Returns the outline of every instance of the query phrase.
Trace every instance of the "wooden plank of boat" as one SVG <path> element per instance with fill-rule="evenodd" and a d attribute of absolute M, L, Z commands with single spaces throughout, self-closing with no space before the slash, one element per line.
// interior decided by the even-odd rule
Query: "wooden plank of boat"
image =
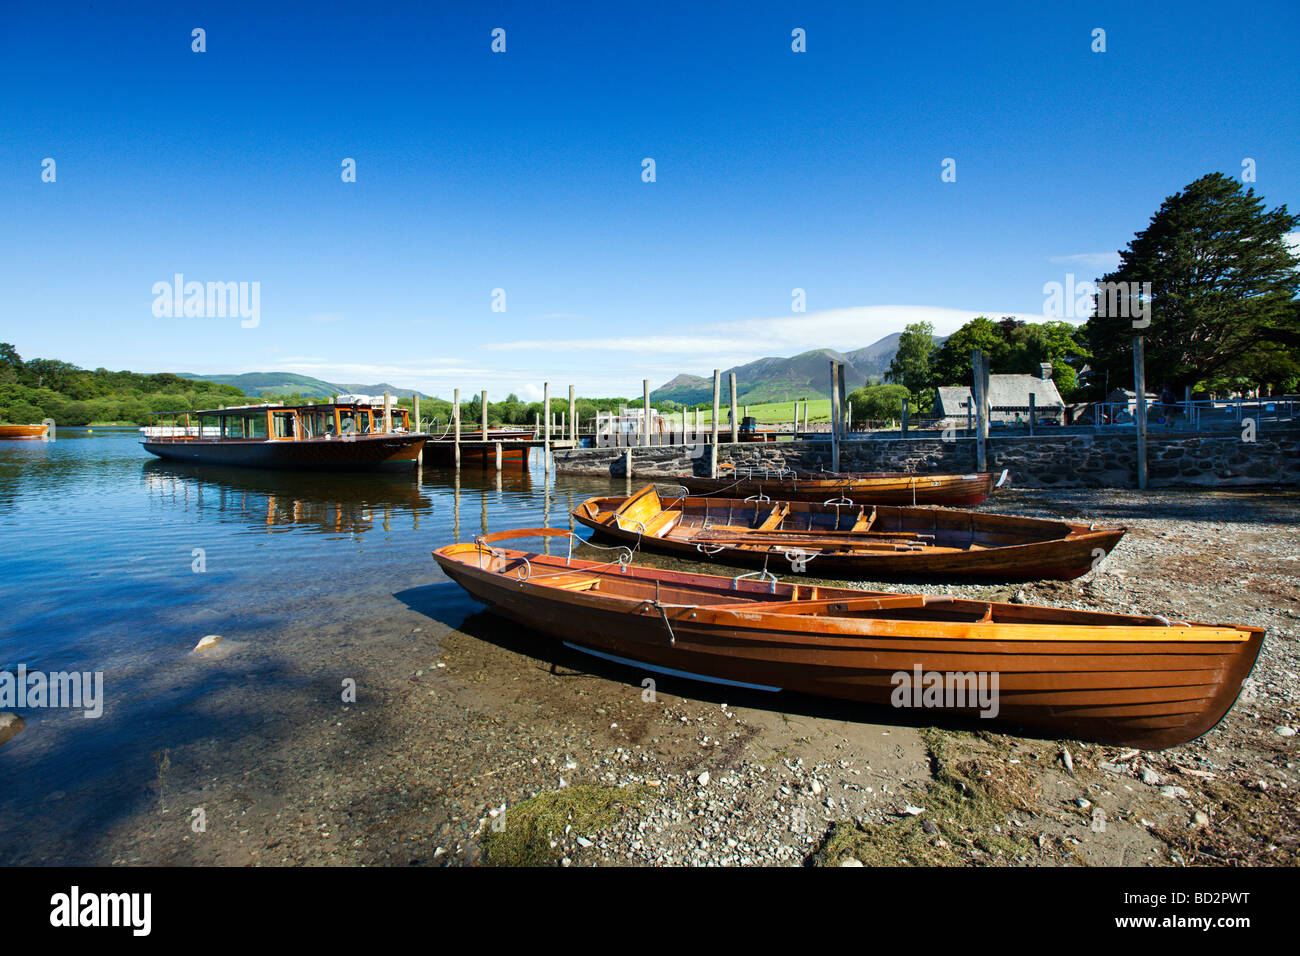
<path fill-rule="evenodd" d="M 1120 540 L 1126 530 L 1034 518 L 947 509 L 884 506 L 848 507 L 802 502 L 775 504 L 769 501 L 688 496 L 661 499 L 653 483 L 626 497 L 596 497 L 579 504 L 572 516 L 601 536 L 646 550 L 689 558 L 764 568 L 774 554 L 787 558 L 792 571 L 826 577 L 883 579 L 901 577 L 959 578 L 977 577 L 1007 581 L 1074 578 L 1093 570 Z"/>
<path fill-rule="evenodd" d="M 936 474 L 886 473 L 877 474 L 827 473 L 799 475 L 784 471 L 741 470 L 716 478 L 681 475 L 677 480 L 685 489 L 698 495 L 724 495 L 737 498 L 761 496 L 781 501 L 822 501 L 841 500 L 848 504 L 934 504 L 964 506 L 979 504 L 1005 482 L 1008 473 Z"/>
<path fill-rule="evenodd" d="M 35 440 L 44 438 L 48 430 L 48 426 L 44 424 L 31 424 L 27 425 L 9 424 L 0 424 L 0 439 L 11 440 Z"/>
<path fill-rule="evenodd" d="M 576 647 L 638 667 L 760 687 L 820 695 L 881 707 L 928 707 L 934 702 L 911 693 L 922 679 L 941 677 L 940 712 L 1051 736 L 1155 749 L 1181 744 L 1206 732 L 1229 710 L 1258 655 L 1264 632 L 1260 628 L 1166 620 L 1162 618 L 803 585 L 750 576 L 719 577 L 513 550 L 497 545 L 507 539 L 539 536 L 573 538 L 567 530 L 523 528 L 437 549 L 433 557 L 446 574 L 499 614 Z M 975 703 L 957 693 L 972 680 L 984 680 L 992 695 Z"/>

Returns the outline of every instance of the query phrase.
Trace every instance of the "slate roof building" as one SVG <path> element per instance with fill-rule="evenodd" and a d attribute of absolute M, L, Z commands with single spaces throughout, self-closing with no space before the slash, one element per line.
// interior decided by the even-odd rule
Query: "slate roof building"
<path fill-rule="evenodd" d="M 1048 363 L 1042 363 L 1039 376 L 1024 374 L 989 374 L 990 422 L 1015 422 L 1018 413 L 1022 420 L 1028 418 L 1030 394 L 1034 396 L 1035 413 L 1037 420 L 1052 419 L 1059 422 L 1063 419 L 1065 405 L 1051 377 L 1053 367 Z M 935 389 L 934 418 L 951 420 L 955 424 L 964 425 L 969 409 L 973 419 L 975 410 L 971 388 L 967 386 L 945 386 Z"/>

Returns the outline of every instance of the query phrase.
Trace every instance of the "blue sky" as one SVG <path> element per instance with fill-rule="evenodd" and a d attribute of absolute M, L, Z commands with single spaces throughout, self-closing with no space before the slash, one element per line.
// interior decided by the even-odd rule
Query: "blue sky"
<path fill-rule="evenodd" d="M 1300 208 L 1300 4 L 1259 2 L 1239 11 L 1209 3 L 1053 5 L 859 4 L 573 5 L 561 14 L 522 4 L 129 4 L 6 4 L 0 27 L 0 335 L 26 357 L 57 357 L 88 367 L 205 372 L 296 371 L 335 381 L 388 381 L 447 396 L 452 388 L 538 396 L 543 380 L 587 394 L 639 394 L 641 383 L 816 347 L 859 348 L 922 317 L 944 334 L 975 314 L 1042 316 L 1045 282 L 1097 278 L 1166 196 L 1211 170 L 1239 176 L 1248 157 L 1268 204 Z M 156 317 L 153 287 L 179 273 L 188 281 L 259 282 L 260 309 L 256 328 L 229 317 Z M 792 29 L 806 30 L 807 53 L 792 52 Z M 340 180 L 343 159 L 356 159 L 356 183 Z M 956 159 L 956 182 L 941 182 L 943 159 Z M 206 53 L 191 51 L 194 27 L 206 30 Z M 806 312 L 792 313 L 792 289 L 805 289 Z M 506 53 L 490 51 L 496 27 L 506 30 Z M 1092 53 L 1094 28 L 1106 30 L 1106 52 Z M 655 159 L 656 182 L 642 182 L 643 158 Z M 492 290 L 504 288 L 506 312 L 492 312 Z M 55 159 L 56 181 L 42 182 L 43 159 Z"/>

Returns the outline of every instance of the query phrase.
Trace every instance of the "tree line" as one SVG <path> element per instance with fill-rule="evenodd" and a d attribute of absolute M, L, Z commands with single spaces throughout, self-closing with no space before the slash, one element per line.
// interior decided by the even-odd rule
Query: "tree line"
<path fill-rule="evenodd" d="M 1103 291 L 1091 296 L 1091 316 L 1080 325 L 1058 320 L 1030 323 L 1012 318 L 974 317 L 938 346 L 931 323 L 907 325 L 883 384 L 856 390 L 850 398 L 856 413 L 875 420 L 899 418 L 904 398 L 917 415 L 930 412 L 937 387 L 972 384 L 971 353 L 979 348 L 989 356 L 991 373 L 1039 374 L 1043 363 L 1051 364 L 1053 380 L 1064 401 L 1099 401 L 1116 387 L 1133 388 L 1133 336 L 1143 334 L 1148 390 L 1180 401 L 1189 387 L 1196 398 L 1294 393 L 1300 386 L 1300 267 L 1295 242 L 1300 216 L 1289 214 L 1284 204 L 1271 210 L 1253 190 L 1218 172 L 1200 178 L 1166 200 L 1122 251 L 1120 267 L 1095 281 L 1098 290 L 1126 290 L 1124 295 Z"/>

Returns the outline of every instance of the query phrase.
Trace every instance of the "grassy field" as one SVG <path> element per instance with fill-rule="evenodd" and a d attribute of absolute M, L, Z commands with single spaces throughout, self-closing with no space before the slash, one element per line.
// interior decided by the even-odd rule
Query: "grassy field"
<path fill-rule="evenodd" d="M 793 419 L 796 402 L 749 405 L 749 415 L 756 418 L 758 425 L 779 424 L 789 424 Z M 810 423 L 819 422 L 828 422 L 830 418 L 830 399 L 819 399 L 808 401 L 808 419 Z M 707 409 L 700 412 L 700 424 L 712 424 L 712 409 Z M 720 412 L 720 420 L 724 425 L 727 421 L 728 407 L 724 405 Z M 693 423 L 695 414 L 691 411 L 687 411 L 687 423 Z M 680 411 L 667 417 L 680 421 Z M 802 424 L 802 407 L 800 413 L 800 424 Z"/>

